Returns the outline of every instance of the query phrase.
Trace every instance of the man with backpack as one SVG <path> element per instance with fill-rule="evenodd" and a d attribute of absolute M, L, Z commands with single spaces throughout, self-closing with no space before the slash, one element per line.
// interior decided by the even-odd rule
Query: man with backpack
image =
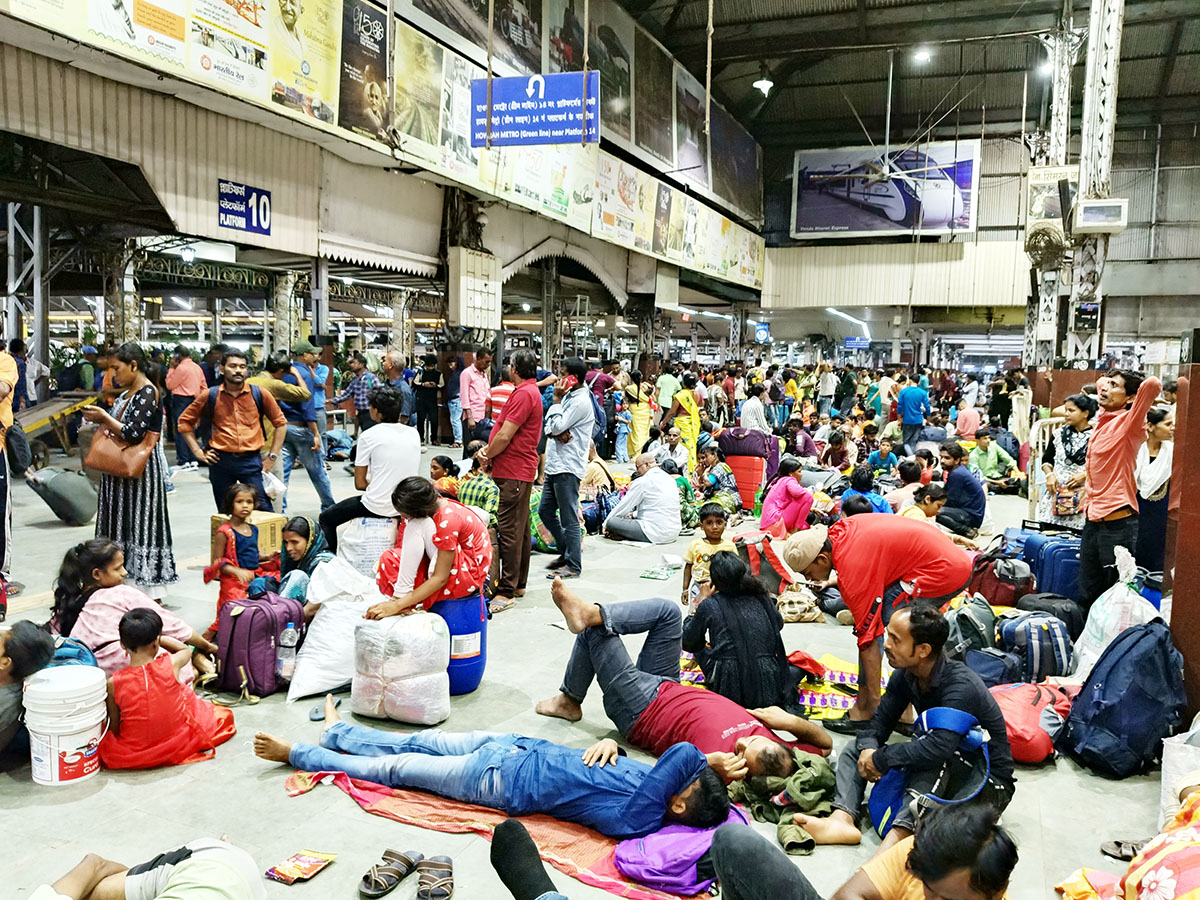
<path fill-rule="evenodd" d="M 180 415 L 178 429 L 197 459 L 203 459 L 210 467 L 210 482 L 216 504 L 220 509 L 226 491 L 233 483 L 240 482 L 253 486 L 257 492 L 259 509 L 272 509 L 263 485 L 262 474 L 272 468 L 279 457 L 286 433 L 287 419 L 272 395 L 246 383 L 248 367 L 245 355 L 238 350 L 227 350 L 222 358 L 222 382 L 199 397 Z M 202 448 L 195 438 L 195 430 L 201 420 L 211 421 L 212 436 L 207 450 Z M 261 420 L 265 415 L 275 429 L 270 450 L 265 457 L 260 454 L 265 441 Z"/>
<path fill-rule="evenodd" d="M 868 725 L 841 751 L 836 768 L 837 787 L 831 816 L 820 818 L 799 813 L 795 821 L 820 844 L 858 844 L 862 837 L 856 822 L 870 782 L 878 784 L 892 769 L 903 771 L 903 799 L 889 823 L 874 823 L 885 834 L 877 855 L 916 831 L 916 814 L 909 799 L 932 793 L 950 800 L 977 797 L 977 802 L 989 802 L 999 815 L 1012 799 L 1014 787 L 1013 763 L 1005 722 L 998 705 L 978 675 L 961 662 L 947 658 L 943 653 L 950 626 L 934 604 L 919 601 L 895 612 L 888 624 L 883 650 L 894 670 L 882 699 Z M 934 709 L 964 712 L 986 731 L 987 773 L 979 774 L 965 754 L 980 755 L 980 750 L 958 752 L 967 729 L 958 730 L 933 717 Z M 928 731 L 917 728 L 911 741 L 888 744 L 910 703 L 919 715 L 930 711 Z"/>

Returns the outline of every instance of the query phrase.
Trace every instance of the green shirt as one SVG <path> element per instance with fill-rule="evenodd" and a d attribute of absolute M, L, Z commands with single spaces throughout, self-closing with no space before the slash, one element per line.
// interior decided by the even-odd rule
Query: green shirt
<path fill-rule="evenodd" d="M 1008 453 L 994 441 L 991 441 L 986 452 L 978 446 L 970 452 L 969 462 L 979 468 L 985 478 L 997 479 L 1006 477 L 1016 467 L 1016 463 Z"/>

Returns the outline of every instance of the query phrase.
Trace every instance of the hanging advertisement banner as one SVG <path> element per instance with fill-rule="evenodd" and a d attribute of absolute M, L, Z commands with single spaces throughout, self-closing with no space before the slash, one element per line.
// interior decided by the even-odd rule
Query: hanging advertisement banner
<path fill-rule="evenodd" d="M 542 71 L 542 0 L 494 0 L 493 55 L 522 73 Z M 423 19 L 427 19 L 435 33 L 443 30 L 450 35 L 460 37 L 476 48 L 485 49 L 488 44 L 488 3 L 483 0 L 413 0 L 413 9 Z"/>
<path fill-rule="evenodd" d="M 880 147 L 865 146 L 795 152 L 791 237 L 813 239 L 921 234 L 929 236 L 973 232 L 976 226 L 977 192 L 981 141 L 977 140 L 935 142 L 891 149 L 885 161 Z"/>
<path fill-rule="evenodd" d="M 710 187 L 709 172 L 709 153 L 708 136 L 705 132 L 705 92 L 702 84 L 683 67 L 676 65 L 675 71 L 675 164 L 679 175 L 706 188 Z"/>
<path fill-rule="evenodd" d="M 1078 190 L 1079 166 L 1031 166 L 1027 174 L 1028 193 L 1025 245 L 1027 249 L 1034 250 L 1039 243 L 1051 242 L 1060 249 L 1068 244 L 1064 231 L 1064 213 L 1060 197 L 1059 182 L 1065 179 L 1068 183 L 1068 193 L 1072 205 Z"/>
<path fill-rule="evenodd" d="M 632 77 L 635 25 L 632 17 L 613 0 L 593 0 L 589 6 L 590 37 L 588 42 L 589 68 L 599 70 L 601 82 L 601 120 L 605 135 L 614 135 L 626 141 L 630 140 L 632 132 Z M 584 30 L 577 0 L 546 0 L 549 73 L 582 71 Z"/>
<path fill-rule="evenodd" d="M 750 219 L 761 219 L 763 215 L 763 198 L 760 148 L 748 131 L 739 124 L 735 118 L 714 102 L 711 108 L 711 131 L 710 135 L 712 191 Z"/>
<path fill-rule="evenodd" d="M 471 82 L 481 74 L 482 70 L 456 54 L 449 54 L 445 61 L 442 89 L 441 114 L 441 163 L 445 171 L 472 184 L 479 183 L 479 154 L 471 143 L 471 125 L 472 111 Z"/>
<path fill-rule="evenodd" d="M 440 161 L 441 113 L 443 70 L 446 51 L 440 44 L 404 22 L 397 21 L 395 31 L 395 49 L 393 62 L 395 87 L 393 126 L 401 137 L 401 149 L 407 156 L 433 163 Z"/>
<path fill-rule="evenodd" d="M 643 29 L 638 28 L 635 35 L 635 105 L 634 112 L 636 145 L 674 169 L 674 64 L 666 52 Z"/>
<path fill-rule="evenodd" d="M 271 96 L 272 102 L 324 122 L 335 124 L 340 81 L 338 74 L 341 38 L 341 0 L 266 0 L 271 6 L 270 53 L 273 77 Z"/>
<path fill-rule="evenodd" d="M 565 73 L 504 78 L 478 78 L 471 82 L 471 143 L 472 147 L 495 146 L 521 146 L 539 144 L 598 143 L 600 132 L 598 109 L 600 84 L 599 72 L 588 71 L 586 82 L 582 73 Z M 586 94 L 586 136 L 584 129 Z"/>
<path fill-rule="evenodd" d="M 338 125 L 355 133 L 383 140 L 390 122 L 390 105 L 387 99 L 387 29 L 386 12 L 363 0 L 343 0 L 340 92 L 338 104 Z"/>
<path fill-rule="evenodd" d="M 183 68 L 185 61 L 185 49 L 187 14 L 187 0 L 87 0 L 87 20 L 90 33 L 134 51 L 134 55 L 149 57 L 166 64 L 168 68 Z"/>
<path fill-rule="evenodd" d="M 232 95 L 262 103 L 266 102 L 269 93 L 267 8 L 264 0 L 246 0 L 237 4 L 222 0 L 192 0 L 188 55 L 188 71 L 199 80 L 210 83 Z"/>

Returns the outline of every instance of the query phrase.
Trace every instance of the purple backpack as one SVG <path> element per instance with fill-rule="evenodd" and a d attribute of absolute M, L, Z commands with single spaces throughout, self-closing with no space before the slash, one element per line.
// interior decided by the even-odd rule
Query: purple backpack
<path fill-rule="evenodd" d="M 625 876 L 635 881 L 666 892 L 682 895 L 696 895 L 709 889 L 715 879 L 709 878 L 701 880 L 698 871 L 698 863 L 710 849 L 716 828 L 701 829 L 679 824 L 670 824 L 642 838 L 624 840 L 617 845 L 615 852 L 616 867 Z M 748 826 L 749 821 L 745 813 L 737 806 L 732 806 L 724 824 L 739 823 Z"/>
<path fill-rule="evenodd" d="M 217 690 L 266 696 L 282 688 L 285 684 L 277 678 L 276 668 L 278 639 L 290 621 L 304 635 L 304 609 L 301 601 L 268 592 L 251 599 L 230 600 L 220 608 L 218 620 L 217 678 L 214 685 Z"/>

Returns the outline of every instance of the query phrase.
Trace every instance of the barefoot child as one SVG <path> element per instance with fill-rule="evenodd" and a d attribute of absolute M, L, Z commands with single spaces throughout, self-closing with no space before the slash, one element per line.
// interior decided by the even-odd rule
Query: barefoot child
<path fill-rule="evenodd" d="M 230 516 L 229 520 L 218 527 L 212 539 L 212 562 L 204 571 L 205 584 L 219 578 L 220 590 L 217 603 L 217 615 L 205 635 L 206 639 L 212 639 L 217 631 L 220 609 L 228 601 L 246 597 L 248 584 L 257 576 L 280 571 L 278 553 L 268 558 L 260 557 L 257 527 L 249 522 L 249 517 L 256 507 L 256 489 L 244 483 L 234 483 L 226 492 L 221 511 Z"/>
<path fill-rule="evenodd" d="M 178 683 L 178 674 L 191 659 L 191 649 L 178 641 L 162 635 L 162 618 L 152 609 L 138 608 L 125 613 L 119 624 L 120 643 L 130 662 L 129 667 L 118 671 L 108 679 L 109 728 L 100 745 L 101 761 L 106 768 L 142 769 L 165 765 L 177 765 L 211 758 L 217 745 L 228 740 L 236 731 L 231 710 L 198 699 L 190 686 Z"/>
<path fill-rule="evenodd" d="M 693 614 L 703 585 L 710 581 L 709 568 L 711 559 L 719 551 L 737 552 L 736 546 L 724 536 L 727 523 L 727 512 L 717 503 L 706 503 L 699 511 L 700 523 L 704 536 L 693 541 L 685 553 L 685 566 L 683 572 L 683 589 L 680 602 L 688 609 L 688 615 Z"/>

